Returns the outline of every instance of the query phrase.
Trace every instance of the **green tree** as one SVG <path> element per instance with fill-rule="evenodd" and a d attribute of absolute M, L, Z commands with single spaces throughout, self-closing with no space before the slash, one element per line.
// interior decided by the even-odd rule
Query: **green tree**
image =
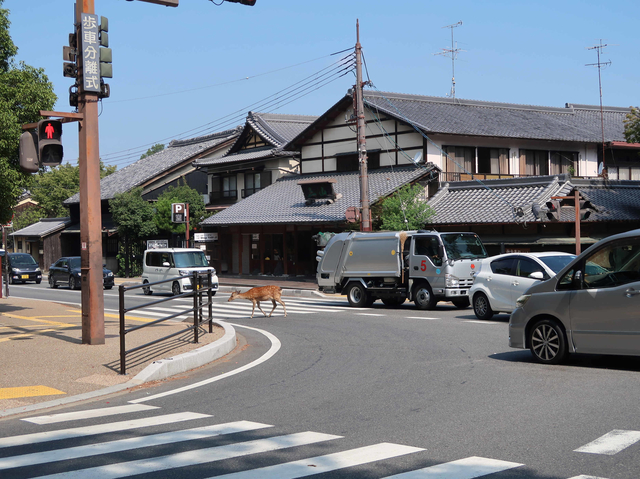
<path fill-rule="evenodd" d="M 1 8 L 4 0 L 0 0 L 0 164 L 0 223 L 5 223 L 11 220 L 13 206 L 27 184 L 29 175 L 22 173 L 19 168 L 19 138 L 22 133 L 22 124 L 35 123 L 40 119 L 39 110 L 52 110 L 57 98 L 53 91 L 53 86 L 41 68 L 34 68 L 22 62 L 16 65 L 14 58 L 18 51 L 9 34 L 9 10 Z"/>
<path fill-rule="evenodd" d="M 39 171 L 38 174 L 30 176 L 24 186 L 31 192 L 31 198 L 38 204 L 39 208 L 32 208 L 20 215 L 14 230 L 28 226 L 44 218 L 63 217 L 68 216 L 68 208 L 62 204 L 67 199 L 79 192 L 79 166 L 72 166 L 69 162 L 58 166 Z M 102 178 L 114 172 L 118 166 L 105 166 L 101 161 L 100 172 Z"/>
<path fill-rule="evenodd" d="M 175 187 L 171 186 L 160 195 L 156 203 L 156 214 L 154 219 L 158 229 L 167 231 L 177 234 L 184 234 L 186 231 L 186 224 L 174 223 L 171 222 L 171 207 L 172 203 L 184 203 L 189 204 L 189 221 L 190 231 L 195 229 L 209 214 L 206 211 L 204 202 L 200 193 L 186 185 Z"/>
<path fill-rule="evenodd" d="M 406 185 L 397 190 L 394 194 L 383 201 L 380 210 L 380 226 L 382 230 L 398 231 L 405 230 L 414 230 L 423 228 L 436 213 L 431 207 L 427 205 L 424 195 L 424 188 L 418 184 L 413 185 Z"/>
<path fill-rule="evenodd" d="M 640 109 L 635 107 L 631 107 L 631 111 L 626 117 L 624 122 L 625 130 L 625 137 L 628 143 L 640 143 Z"/>
<path fill-rule="evenodd" d="M 164 150 L 164 144 L 156 144 L 147 150 L 147 152 L 142 155 L 141 155 L 140 159 L 142 159 Z"/>
<path fill-rule="evenodd" d="M 132 270 L 135 276 L 139 273 L 140 265 L 134 262 L 132 269 L 131 252 L 131 245 L 139 243 L 141 239 L 145 239 L 157 234 L 157 227 L 154 221 L 154 207 L 148 202 L 142 198 L 142 188 L 136 188 L 129 191 L 115 195 L 109 202 L 110 210 L 119 235 L 124 240 L 125 246 L 122 254 L 118 254 L 119 262 L 125 263 L 120 266 L 125 272 L 125 276 L 129 277 L 129 274 Z"/>

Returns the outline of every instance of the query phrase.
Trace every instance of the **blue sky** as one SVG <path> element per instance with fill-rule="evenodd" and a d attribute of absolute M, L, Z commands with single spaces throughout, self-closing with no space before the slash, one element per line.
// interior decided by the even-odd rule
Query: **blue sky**
<path fill-rule="evenodd" d="M 332 65 L 344 55 L 329 54 L 354 47 L 356 18 L 360 23 L 360 37 L 370 78 L 377 90 L 447 97 L 451 90 L 451 59 L 435 54 L 451 46 L 451 30 L 443 27 L 463 21 L 453 32 L 459 53 L 455 64 L 456 98 L 561 107 L 566 103 L 599 104 L 598 69 L 584 65 L 597 62 L 596 51 L 587 49 L 601 42 L 608 44 L 600 60 L 612 64 L 602 70 L 603 104 L 624 107 L 639 104 L 640 54 L 639 3 L 635 0 L 574 0 L 536 1 L 458 0 L 454 2 L 419 0 L 260 0 L 252 7 L 226 2 L 218 7 L 208 0 L 181 0 L 178 8 L 121 0 L 95 0 L 96 14 L 109 18 L 114 77 L 108 81 L 112 95 L 100 105 L 100 153 L 105 162 L 122 167 L 138 159 L 151 145 L 206 134 L 241 124 L 248 110 L 265 111 L 255 104 Z M 58 94 L 57 111 L 71 111 L 67 93 L 73 81 L 62 76 L 62 50 L 73 27 L 73 0 L 5 0 L 3 7 L 10 10 L 11 35 L 19 50 L 17 59 L 44 69 Z M 356 80 L 349 74 L 273 111 L 278 113 L 320 115 L 341 98 Z M 71 123 L 64 128 L 65 161 L 76 164 L 78 148 L 77 127 Z"/>

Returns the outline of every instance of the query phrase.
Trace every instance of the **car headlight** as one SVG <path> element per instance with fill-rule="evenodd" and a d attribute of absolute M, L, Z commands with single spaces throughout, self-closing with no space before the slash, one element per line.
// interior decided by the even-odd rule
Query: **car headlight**
<path fill-rule="evenodd" d="M 445 286 L 448 287 L 458 287 L 459 285 L 459 278 L 451 274 L 446 273 L 448 274 L 445 274 Z"/>
<path fill-rule="evenodd" d="M 181 276 L 190 276 L 192 274 L 191 271 L 187 270 L 180 270 L 178 271 Z"/>
<path fill-rule="evenodd" d="M 526 304 L 531 297 L 531 294 L 526 294 L 517 298 L 516 302 L 516 306 L 517 308 L 522 307 Z"/>
<path fill-rule="evenodd" d="M 40 268 L 36 268 L 35 272 L 37 273 L 41 273 L 41 269 Z"/>
<path fill-rule="evenodd" d="M 111 277 L 115 275 L 112 274 L 114 273 L 110 271 L 109 273 L 108 271 L 107 277 Z"/>

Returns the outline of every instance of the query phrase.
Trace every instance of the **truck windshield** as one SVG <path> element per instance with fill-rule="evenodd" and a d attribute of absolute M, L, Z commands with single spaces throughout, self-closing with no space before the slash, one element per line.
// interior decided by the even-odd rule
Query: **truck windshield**
<path fill-rule="evenodd" d="M 174 253 L 174 257 L 175 265 L 178 268 L 203 267 L 209 267 L 206 257 L 202 251 L 195 251 L 193 252 L 178 252 Z"/>
<path fill-rule="evenodd" d="M 442 234 L 441 236 L 448 258 L 453 260 L 464 259 L 470 259 L 483 258 L 487 257 L 486 251 L 479 237 L 474 234 L 458 234 Z"/>

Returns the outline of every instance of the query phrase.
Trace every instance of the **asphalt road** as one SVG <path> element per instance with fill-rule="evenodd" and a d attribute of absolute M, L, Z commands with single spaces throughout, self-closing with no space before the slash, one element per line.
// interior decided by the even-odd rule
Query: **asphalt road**
<path fill-rule="evenodd" d="M 490 321 L 477 321 L 471 309 L 458 310 L 443 302 L 433 311 L 417 311 L 410 302 L 395 310 L 386 309 L 378 302 L 370 309 L 350 309 L 343 297 L 324 301 L 286 298 L 289 314 L 285 319 L 277 308 L 272 318 L 243 316 L 231 320 L 242 340 L 241 348 L 222 360 L 180 377 L 125 394 L 47 412 L 53 414 L 135 405 L 159 408 L 90 418 L 69 417 L 65 422 L 38 424 L 15 418 L 0 422 L 0 476 L 4 477 L 31 477 L 79 469 L 79 477 L 103 476 L 83 469 L 173 454 L 184 454 L 184 461 L 177 469 L 142 469 L 150 477 L 210 477 L 241 471 L 257 471 L 255 477 L 301 477 L 257 468 L 382 444 L 388 458 L 374 455 L 372 461 L 316 476 L 323 478 L 376 478 L 431 468 L 415 477 L 462 477 L 559 479 L 578 478 L 637 479 L 640 468 L 640 419 L 636 404 L 640 393 L 640 358 L 575 355 L 565 365 L 549 366 L 535 364 L 529 352 L 508 348 L 508 315 L 497 315 Z M 2 471 L 2 459 L 50 450 L 63 451 L 73 446 L 165 433 L 178 434 L 187 428 L 250 421 L 254 429 L 169 445 L 152 445 L 126 453 L 101 455 L 25 466 Z M 78 438 L 64 436 L 54 442 L 17 445 L 13 437 L 57 431 L 151 417 L 155 422 L 142 428 Z M 214 461 L 213 447 L 231 447 L 239 441 L 261 441 L 294 433 L 297 446 Z M 51 289 L 33 285 L 13 287 L 12 294 L 52 300 Z M 209 416 L 163 425 L 160 418 L 177 413 L 195 413 Z M 79 301 L 79 292 L 57 290 L 57 301 Z M 315 460 L 305 466 L 305 475 L 323 471 L 322 461 Z M 105 308 L 112 307 L 114 290 L 105 292 Z M 223 309 L 229 296 L 219 292 L 215 299 Z M 141 472 L 136 468 L 122 476 Z M 455 475 L 432 475 L 442 471 Z"/>

